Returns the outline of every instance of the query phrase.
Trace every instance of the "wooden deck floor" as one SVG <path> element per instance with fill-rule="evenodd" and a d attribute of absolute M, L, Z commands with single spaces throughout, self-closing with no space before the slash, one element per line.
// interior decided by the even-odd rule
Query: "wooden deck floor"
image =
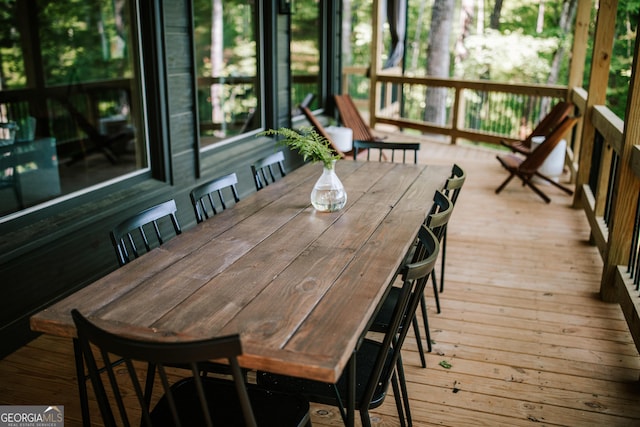
<path fill-rule="evenodd" d="M 420 368 L 414 339 L 409 335 L 403 350 L 415 426 L 518 426 L 543 425 L 582 426 L 640 426 L 640 359 L 618 305 L 599 302 L 598 295 L 601 261 L 596 249 L 588 244 L 589 233 L 584 213 L 570 208 L 570 198 L 556 190 L 548 189 L 553 202 L 547 206 L 533 192 L 513 182 L 498 196 L 493 191 L 505 176 L 493 154 L 483 150 L 438 144 L 424 144 L 420 161 L 438 163 L 456 161 L 467 171 L 468 178 L 450 222 L 445 291 L 441 295 L 442 313 L 429 312 L 435 350 L 428 356 L 428 369 Z M 61 339 L 41 337 L 0 361 L 0 404 L 65 405 L 66 426 L 79 426 L 79 409 L 75 384 L 71 343 Z M 393 400 L 389 398 L 385 404 L 372 413 L 374 426 L 399 426 Z M 335 408 L 313 405 L 313 425 L 318 426 L 342 425 Z M 438 365 L 442 360 L 449 363 L 448 369 Z"/>

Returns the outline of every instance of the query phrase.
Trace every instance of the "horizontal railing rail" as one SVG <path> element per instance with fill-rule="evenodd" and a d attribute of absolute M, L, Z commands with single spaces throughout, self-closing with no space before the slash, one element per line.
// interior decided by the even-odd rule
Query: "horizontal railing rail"
<path fill-rule="evenodd" d="M 119 114 L 122 107 L 131 108 L 131 79 L 112 79 L 107 80 L 60 86 L 54 86 L 40 89 L 30 88 L 0 91 L 0 121 L 14 121 L 23 124 L 29 116 L 37 119 L 38 136 L 55 136 L 59 155 L 67 151 L 77 150 L 78 142 L 88 138 L 86 130 L 89 126 L 99 133 L 106 132 L 101 127 L 104 120 Z"/>
<path fill-rule="evenodd" d="M 357 67 L 345 68 L 343 80 L 343 93 L 348 93 L 356 100 L 360 98 L 359 94 L 365 89 L 368 100 L 368 93 L 377 92 L 381 94 L 373 110 L 369 107 L 370 125 L 374 126 L 379 123 L 393 125 L 403 129 L 412 129 L 420 132 L 449 136 L 454 145 L 458 138 L 499 145 L 502 140 L 513 141 L 522 139 L 544 116 L 557 101 L 566 99 L 568 91 L 567 86 L 553 85 L 523 85 L 492 82 L 426 77 L 414 77 L 391 74 L 377 74 L 375 88 L 362 83 L 362 79 L 366 77 L 366 69 Z M 435 115 L 436 122 L 424 116 L 427 101 L 444 110 Z"/>

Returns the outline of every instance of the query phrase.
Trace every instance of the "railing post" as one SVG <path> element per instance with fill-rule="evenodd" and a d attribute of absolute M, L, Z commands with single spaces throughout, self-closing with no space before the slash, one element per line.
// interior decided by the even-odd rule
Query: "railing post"
<path fill-rule="evenodd" d="M 570 63 L 568 86 L 569 92 L 575 87 L 583 87 L 583 82 L 586 54 L 589 38 L 589 26 L 591 17 L 591 13 L 593 6 L 591 1 L 579 1 L 577 6 L 574 30 L 574 39 Z M 570 93 L 568 93 L 566 98 L 570 100 Z"/>
<path fill-rule="evenodd" d="M 380 66 L 380 55 L 382 44 L 382 27 L 381 23 L 384 22 L 382 15 L 381 0 L 373 0 L 372 9 L 372 33 L 374 36 L 371 45 L 371 60 L 369 72 L 370 82 L 369 113 L 369 127 L 373 129 L 376 123 L 377 104 L 379 106 L 380 94 L 380 90 L 377 83 L 377 77 Z"/>
<path fill-rule="evenodd" d="M 454 89 L 454 99 L 453 106 L 452 123 L 451 144 L 455 146 L 457 137 L 458 131 L 463 123 L 464 117 L 464 101 L 462 95 L 463 90 L 460 86 L 456 85 Z"/>
<path fill-rule="evenodd" d="M 580 207 L 583 190 L 582 186 L 588 183 L 593 153 L 593 143 L 595 135 L 595 130 L 591 117 L 593 105 L 605 104 L 613 42 L 615 34 L 616 13 L 618 0 L 610 0 L 608 1 L 600 1 L 599 6 L 596 26 L 588 95 L 583 125 L 579 159 L 579 165 L 576 180 L 576 189 L 573 203 L 573 207 Z"/>
<path fill-rule="evenodd" d="M 607 248 L 604 258 L 604 265 L 600 291 L 601 299 L 608 302 L 619 302 L 618 291 L 615 284 L 615 272 L 618 265 L 627 264 L 630 251 L 635 219 L 635 210 L 640 190 L 640 179 L 634 175 L 631 166 L 631 158 L 633 147 L 633 141 L 640 141 L 640 83 L 637 68 L 639 64 L 638 58 L 640 42 L 640 38 L 636 37 L 634 57 L 632 68 L 633 72 L 628 95 L 622 152 L 616 178 L 617 184 L 613 191 L 611 218 Z"/>

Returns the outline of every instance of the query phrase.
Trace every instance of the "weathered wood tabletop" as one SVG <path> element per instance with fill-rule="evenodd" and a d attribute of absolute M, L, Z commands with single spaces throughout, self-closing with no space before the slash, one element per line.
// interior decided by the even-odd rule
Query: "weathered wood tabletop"
<path fill-rule="evenodd" d="M 200 339 L 235 333 L 241 333 L 244 354 L 239 361 L 245 367 L 333 383 L 339 378 L 398 267 L 432 204 L 434 192 L 443 185 L 451 170 L 450 166 L 410 165 L 345 161 L 338 162 L 336 169 L 348 194 L 348 203 L 343 210 L 333 213 L 317 213 L 310 204 L 309 196 L 314 183 L 321 173 L 321 164 L 307 165 L 294 171 L 281 180 L 242 200 L 235 206 L 198 225 L 32 317 L 30 326 L 34 331 L 71 338 L 76 336 L 69 310 L 74 308 L 110 330 L 157 340 Z"/>

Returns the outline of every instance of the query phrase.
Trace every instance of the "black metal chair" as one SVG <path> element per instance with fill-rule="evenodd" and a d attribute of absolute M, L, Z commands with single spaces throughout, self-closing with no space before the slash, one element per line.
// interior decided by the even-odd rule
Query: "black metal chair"
<path fill-rule="evenodd" d="M 404 265 L 400 273 L 403 280 L 402 287 L 394 287 L 390 285 L 390 289 L 397 289 L 387 329 L 382 341 L 365 338 L 356 353 L 356 382 L 355 407 L 359 412 L 363 426 L 371 426 L 369 410 L 380 406 L 384 402 L 390 382 L 393 388 L 396 405 L 402 426 L 411 425 L 411 417 L 407 392 L 401 358 L 401 348 L 423 291 L 425 285 L 436 261 L 440 244 L 433 232 L 423 225 L 420 230 L 415 253 L 415 262 Z M 258 383 L 269 388 L 304 396 L 313 401 L 339 407 L 343 418 L 346 419 L 344 396 L 347 396 L 347 372 L 343 374 L 336 384 L 330 384 L 273 374 L 259 371 L 257 377 Z"/>
<path fill-rule="evenodd" d="M 444 194 L 450 199 L 454 207 L 455 207 L 459 194 L 466 179 L 466 172 L 458 165 L 454 163 L 452 170 L 452 174 L 447 180 L 443 189 Z M 441 258 L 440 281 L 440 288 L 439 290 L 442 294 L 444 287 L 445 264 L 446 260 L 446 247 L 448 223 L 444 229 L 441 244 L 440 256 Z M 434 268 L 433 277 L 435 281 L 436 271 Z"/>
<path fill-rule="evenodd" d="M 75 309 L 72 314 L 75 323 L 82 356 L 87 366 L 104 425 L 108 426 L 140 424 L 146 426 L 257 426 L 301 426 L 310 425 L 309 404 L 305 398 L 268 390 L 254 384 L 246 384 L 236 358 L 243 353 L 239 334 L 199 341 L 181 341 L 169 340 L 162 342 L 131 338 L 119 333 L 109 332 L 86 319 Z M 230 366 L 232 379 L 200 376 L 199 362 L 212 359 L 226 359 Z M 172 365 L 189 365 L 193 376 L 176 380 L 171 371 L 166 369 Z M 159 382 L 164 393 L 152 409 L 150 404 L 152 400 L 150 384 Z M 110 362 L 115 357 L 120 357 L 124 361 L 116 371 Z M 99 364 L 106 366 L 106 377 L 100 373 Z M 154 380 L 157 371 L 160 381 Z"/>
<path fill-rule="evenodd" d="M 144 227 L 150 224 L 152 225 L 157 240 L 157 244 L 160 245 L 166 240 L 163 236 L 160 229 L 159 221 L 166 217 L 170 220 L 176 235 L 181 233 L 181 229 L 177 220 L 176 214 L 177 210 L 175 202 L 173 199 L 142 211 L 118 224 L 110 233 L 110 235 L 120 266 L 124 265 L 142 254 L 140 245 L 142 244 L 147 252 L 151 250 L 151 245 Z"/>
<path fill-rule="evenodd" d="M 239 202 L 239 198 L 236 186 L 238 182 L 237 176 L 234 172 L 227 175 L 214 179 L 191 190 L 190 197 L 195 213 L 197 223 L 202 222 L 210 217 L 209 210 L 210 206 L 211 216 L 216 215 L 218 210 L 214 201 L 214 194 L 217 193 L 221 210 L 227 209 L 227 203 L 224 197 L 223 190 L 228 189 L 230 191 L 235 203 Z M 206 203 L 207 199 L 209 203 Z"/>
<path fill-rule="evenodd" d="M 252 175 L 254 178 L 255 184 L 258 191 L 271 183 L 275 182 L 277 178 L 277 174 L 274 174 L 274 169 L 277 164 L 281 177 L 287 176 L 284 166 L 284 155 L 282 151 L 280 151 L 258 160 L 253 164 L 251 165 Z"/>
<path fill-rule="evenodd" d="M 453 210 L 453 206 L 450 200 L 441 192 L 437 191 L 434 196 L 434 205 L 425 220 L 424 226 L 431 230 L 438 242 L 440 242 L 444 230 Z M 389 329 L 392 319 L 393 309 L 397 303 L 399 297 L 400 291 L 398 287 L 393 287 L 389 293 L 382 306 L 372 323 L 369 329 L 372 332 L 379 332 L 386 333 Z M 431 339 L 428 321 L 426 303 L 423 291 L 419 297 L 419 303 L 423 319 L 428 352 L 432 351 Z M 412 321 L 417 345 L 421 360 L 422 367 L 426 367 L 426 361 L 417 319 L 414 314 Z M 420 253 L 418 251 L 418 245 L 414 245 L 405 258 L 404 265 L 409 264 L 420 258 Z M 430 273 L 433 283 L 435 297 L 438 305 L 438 293 L 432 270 Z"/>
<path fill-rule="evenodd" d="M 378 150 L 378 161 L 383 161 L 387 159 L 386 152 L 391 151 L 391 162 L 395 162 L 395 155 L 396 151 L 402 151 L 402 163 L 407 163 L 407 152 L 413 152 L 413 162 L 417 164 L 418 160 L 417 153 L 420 148 L 420 143 L 400 143 L 377 141 L 368 141 L 354 140 L 353 142 L 354 160 L 357 160 L 360 150 L 367 150 L 367 161 L 370 161 L 371 150 Z"/>

